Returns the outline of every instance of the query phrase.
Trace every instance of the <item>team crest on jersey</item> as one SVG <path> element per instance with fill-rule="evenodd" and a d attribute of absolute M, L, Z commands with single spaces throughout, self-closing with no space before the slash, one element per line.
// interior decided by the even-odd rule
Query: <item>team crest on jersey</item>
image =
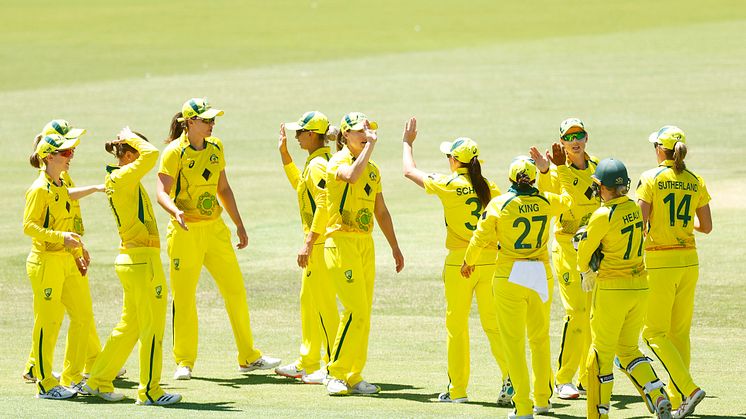
<path fill-rule="evenodd" d="M 52 288 L 47 288 L 45 289 L 44 290 L 44 298 L 47 300 L 51 300 L 52 290 Z"/>
<path fill-rule="evenodd" d="M 207 216 L 212 215 L 215 210 L 217 206 L 217 198 L 208 192 L 204 192 L 198 199 L 197 207 L 202 215 L 206 215 Z"/>
<path fill-rule="evenodd" d="M 347 278 L 347 282 L 350 283 L 354 282 L 353 281 L 353 275 L 352 270 L 346 270 L 344 273 L 345 277 Z"/>
<path fill-rule="evenodd" d="M 359 228 L 363 231 L 369 231 L 372 220 L 372 214 L 368 208 L 363 208 L 358 211 L 355 220 Z"/>
<path fill-rule="evenodd" d="M 376 173 L 372 171 L 370 172 L 369 173 L 369 177 L 371 181 L 376 181 L 377 177 Z"/>
<path fill-rule="evenodd" d="M 188 165 L 189 168 L 193 168 L 195 164 L 195 160 L 190 160 L 189 164 Z"/>
<path fill-rule="evenodd" d="M 173 261 L 174 270 L 177 270 L 177 272 L 180 268 L 180 259 L 178 258 L 174 258 Z"/>
<path fill-rule="evenodd" d="M 569 283 L 569 274 L 568 272 L 564 272 L 562 276 L 563 278 L 563 280 L 566 284 Z"/>
<path fill-rule="evenodd" d="M 159 285 L 155 287 L 155 295 L 157 299 L 160 299 L 162 296 L 162 287 L 163 286 Z"/>
<path fill-rule="evenodd" d="M 210 160 L 211 164 L 218 164 L 219 160 L 218 156 L 216 154 L 212 154 L 210 157 Z"/>

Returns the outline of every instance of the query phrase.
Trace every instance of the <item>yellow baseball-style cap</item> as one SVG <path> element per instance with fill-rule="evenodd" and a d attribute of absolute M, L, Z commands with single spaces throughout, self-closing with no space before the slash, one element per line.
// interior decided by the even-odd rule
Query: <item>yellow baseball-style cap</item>
<path fill-rule="evenodd" d="M 560 125 L 560 137 L 564 136 L 572 128 L 579 128 L 580 130 L 585 132 L 584 123 L 580 119 L 576 118 L 568 118 L 563 121 Z"/>
<path fill-rule="evenodd" d="M 509 181 L 516 183 L 518 175 L 523 173 L 529 176 L 530 181 L 534 181 L 537 176 L 537 169 L 534 160 L 527 156 L 517 156 L 511 163 L 509 167 Z"/>
<path fill-rule="evenodd" d="M 686 137 L 683 131 L 678 126 L 668 125 L 663 127 L 659 130 L 650 134 L 649 139 L 648 137 L 649 142 L 661 144 L 665 149 L 674 150 L 676 142 L 686 143 Z"/>
<path fill-rule="evenodd" d="M 37 145 L 35 152 L 42 159 L 55 152 L 73 148 L 79 144 L 80 140 L 79 138 L 73 138 L 69 139 L 57 134 L 49 134 L 51 135 L 46 135 L 41 139 Z"/>
<path fill-rule="evenodd" d="M 304 130 L 315 132 L 321 134 L 325 134 L 327 131 L 330 124 L 326 115 L 318 111 L 310 111 L 303 114 L 297 122 L 289 122 L 285 123 L 285 128 L 293 131 Z"/>
<path fill-rule="evenodd" d="M 46 124 L 40 134 L 44 136 L 53 134 L 57 134 L 69 139 L 77 138 L 86 133 L 86 129 L 76 128 L 72 128 L 71 124 L 67 121 L 62 119 L 54 119 Z"/>
<path fill-rule="evenodd" d="M 478 144 L 471 139 L 466 137 L 460 137 L 451 142 L 442 142 L 439 148 L 442 153 L 453 156 L 456 160 L 462 163 L 469 164 L 474 157 L 478 157 L 479 153 Z"/>
<path fill-rule="evenodd" d="M 340 125 L 340 131 L 345 132 L 351 130 L 355 130 L 355 131 L 364 129 L 364 123 L 367 119 L 372 130 L 376 130 L 378 128 L 378 124 L 375 122 L 370 120 L 365 114 L 358 112 L 352 112 L 345 115 L 342 119 Z"/>
<path fill-rule="evenodd" d="M 212 108 L 208 102 L 207 98 L 192 98 L 185 102 L 182 107 L 182 111 L 183 119 L 190 119 L 196 117 L 204 119 L 210 119 L 224 115 L 224 111 L 218 109 Z"/>

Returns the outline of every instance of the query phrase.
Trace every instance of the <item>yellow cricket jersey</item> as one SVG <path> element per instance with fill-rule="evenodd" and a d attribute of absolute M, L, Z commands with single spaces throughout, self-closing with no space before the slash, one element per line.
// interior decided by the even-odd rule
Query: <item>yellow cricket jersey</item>
<path fill-rule="evenodd" d="M 163 152 L 159 172 L 174 178 L 174 186 L 171 191 L 171 195 L 177 207 L 183 211 L 187 222 L 212 220 L 218 218 L 222 211 L 217 198 L 217 189 L 220 173 L 225 169 L 225 162 L 222 142 L 216 137 L 205 137 L 205 148 L 201 150 L 195 150 L 190 144 L 185 132 L 181 137 L 170 142 Z"/>
<path fill-rule="evenodd" d="M 371 234 L 374 224 L 374 211 L 376 195 L 382 191 L 381 186 L 380 171 L 374 162 L 369 161 L 364 171 L 356 183 L 352 184 L 336 179 L 337 172 L 341 166 L 351 166 L 355 159 L 346 146 L 333 155 L 327 166 L 326 186 L 327 190 L 327 207 L 328 219 L 326 232 L 327 236 L 337 233 L 344 233 Z"/>
<path fill-rule="evenodd" d="M 68 186 L 63 179 L 59 180 L 60 186 L 55 185 L 45 171 L 41 170 L 38 178 L 34 181 L 25 194 L 26 202 L 24 211 L 23 224 L 24 233 L 32 237 L 32 253 L 51 252 L 62 252 L 67 250 L 64 245 L 64 232 L 75 232 L 73 208 L 73 204 L 68 193 Z M 76 257 L 82 254 L 79 248 L 70 252 Z"/>
<path fill-rule="evenodd" d="M 552 216 L 557 216 L 567 210 L 571 204 L 569 195 L 559 195 L 549 192 L 540 193 L 538 189 L 532 188 L 527 191 L 520 191 L 510 188 L 508 192 L 492 199 L 482 216 L 472 237 L 464 259 L 468 265 L 474 265 L 478 259 L 481 250 L 496 240 L 499 244 L 498 251 L 498 261 L 502 258 L 539 260 L 548 262 L 548 253 L 547 246 L 549 235 L 549 222 Z"/>
<path fill-rule="evenodd" d="M 429 194 L 435 194 L 440 200 L 443 206 L 447 232 L 445 245 L 448 250 L 466 248 L 482 214 L 483 206 L 472 186 L 467 168 L 458 168 L 452 175 L 430 174 L 423 181 L 425 190 Z M 499 189 L 493 182 L 488 182 L 492 198 L 496 197 L 501 194 Z M 486 247 L 496 248 L 498 243 L 494 242 Z"/>
<path fill-rule="evenodd" d="M 591 177 L 598 163 L 598 158 L 586 155 L 586 169 L 581 170 L 576 167 L 568 160 L 566 165 L 560 169 L 567 169 L 570 183 L 564 187 L 566 191 L 572 198 L 572 206 L 560 215 L 555 222 L 555 238 L 559 240 L 570 241 L 579 228 L 587 224 L 591 215 L 600 205 L 598 199 L 594 198 L 591 186 L 593 182 Z M 552 192 L 558 194 L 562 192 L 558 167 L 551 163 L 548 173 L 543 174 L 539 173 L 537 185 L 540 191 Z"/>
<path fill-rule="evenodd" d="M 139 152 L 139 157 L 133 162 L 121 167 L 111 166 L 106 166 L 105 191 L 116 222 L 121 241 L 120 249 L 147 247 L 159 248 L 160 244 L 156 218 L 147 192 L 140 182 L 143 177 L 156 165 L 159 153 L 156 147 L 139 137 L 125 140 L 130 145 Z"/>
<path fill-rule="evenodd" d="M 599 280 L 605 279 L 637 277 L 646 271 L 643 258 L 643 223 L 640 207 L 625 195 L 606 202 L 592 214 L 587 227 L 587 237 L 579 242 L 577 265 L 579 272 L 585 272 L 589 270 L 589 262 L 594 251 L 600 246 L 603 256 L 598 273 Z"/>
<path fill-rule="evenodd" d="M 310 231 L 320 234 L 315 243 L 323 243 L 325 239 L 325 231 L 328 217 L 326 209 L 326 176 L 327 164 L 331 156 L 330 147 L 321 147 L 309 155 L 301 173 L 294 162 L 284 166 L 285 173 L 291 185 L 296 189 L 304 235 L 308 235 Z"/>
<path fill-rule="evenodd" d="M 683 248 L 695 248 L 695 240 L 693 232 L 694 218 L 697 209 L 708 204 L 711 199 L 703 179 L 689 170 L 685 170 L 678 174 L 673 169 L 673 161 L 667 160 L 656 168 L 647 171 L 642 174 L 636 192 L 637 199 L 651 204 L 651 211 L 649 217 L 649 228 L 645 242 L 645 249 L 649 251 Z"/>
<path fill-rule="evenodd" d="M 82 219 L 82 214 L 80 205 L 79 200 L 71 199 L 71 213 L 73 217 L 73 232 L 74 232 L 82 236 L 84 233 L 84 227 Z M 61 173 L 61 178 L 68 188 L 74 188 L 75 185 L 67 171 Z"/>

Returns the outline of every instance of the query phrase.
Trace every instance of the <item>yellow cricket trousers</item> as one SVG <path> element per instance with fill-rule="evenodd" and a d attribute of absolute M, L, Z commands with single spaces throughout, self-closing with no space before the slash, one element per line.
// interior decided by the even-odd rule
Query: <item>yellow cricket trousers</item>
<path fill-rule="evenodd" d="M 184 230 L 172 219 L 168 226 L 167 241 L 170 260 L 170 279 L 173 301 L 173 327 L 174 339 L 173 354 L 177 365 L 193 368 L 197 357 L 198 341 L 198 320 L 196 306 L 196 289 L 202 266 L 206 267 L 216 283 L 224 300 L 238 351 L 238 365 L 248 365 L 261 357 L 261 352 L 254 348 L 245 285 L 231 240 L 231 233 L 221 218 L 208 221 L 188 223 L 189 230 Z"/>
<path fill-rule="evenodd" d="M 650 303 L 643 331 L 643 339 L 663 365 L 671 378 L 671 386 L 666 387 L 674 409 L 679 406 L 683 397 L 690 395 L 698 387 L 694 382 L 689 370 L 691 357 L 690 350 L 690 334 L 694 303 L 695 290 L 699 275 L 698 256 L 695 248 L 683 250 L 647 251 L 646 256 L 650 294 L 649 299 Z"/>
<path fill-rule="evenodd" d="M 582 290 L 580 274 L 577 270 L 577 253 L 570 240 L 563 237 L 555 241 L 552 252 L 552 263 L 557 276 L 561 299 L 565 313 L 559 353 L 557 359 L 556 384 L 572 383 L 574 375 L 578 371 L 578 381 L 585 388 L 587 381 L 587 372 L 585 365 L 590 344 L 590 330 L 589 317 L 591 298 L 591 294 Z"/>
<path fill-rule="evenodd" d="M 115 270 L 122 284 L 124 297 L 121 318 L 109 337 L 92 370 L 87 382 L 90 387 L 101 392 L 110 392 L 114 390 L 113 382 L 118 372 L 126 361 L 135 345 L 139 340 L 139 375 L 138 400 L 152 402 L 162 396 L 164 392 L 160 385 L 162 365 L 162 342 L 165 325 L 168 295 L 168 289 L 160 258 L 160 249 L 144 247 L 124 250 L 116 257 Z"/>
<path fill-rule="evenodd" d="M 515 390 L 513 401 L 518 416 L 533 414 L 533 406 L 546 407 L 553 392 L 549 331 L 549 320 L 553 282 L 549 263 L 544 261 L 550 299 L 546 302 L 542 302 L 539 294 L 535 291 L 508 281 L 514 260 L 508 259 L 498 260 L 493 281 L 493 288 L 499 328 L 511 381 Z M 533 403 L 530 396 L 531 389 L 526 358 L 525 344 L 527 336 L 531 353 L 533 392 Z"/>
<path fill-rule="evenodd" d="M 26 262 L 27 274 L 31 283 L 34 297 L 34 325 L 32 337 L 34 346 L 33 357 L 37 361 L 32 371 L 37 378 L 37 387 L 39 392 L 46 392 L 61 383 L 67 386 L 82 381 L 82 371 L 85 361 L 89 327 L 93 314 L 88 279 L 80 275 L 72 255 L 67 252 L 30 253 Z M 63 369 L 60 383 L 52 374 L 54 351 L 60 327 L 66 310 L 70 318 Z"/>
<path fill-rule="evenodd" d="M 614 360 L 615 354 L 624 368 L 632 366 L 631 378 L 637 387 L 649 386 L 658 381 L 650 363 L 639 349 L 639 338 L 648 305 L 648 291 L 646 275 L 641 275 L 636 277 L 616 279 L 597 279 L 593 295 L 590 324 L 592 342 L 586 364 L 589 375 L 587 391 L 587 418 L 600 418 L 598 406 L 609 407 L 613 386 L 613 376 Z M 659 387 L 648 392 L 654 401 L 663 393 Z"/>
<path fill-rule="evenodd" d="M 92 316 L 88 329 L 88 342 L 86 350 L 86 358 L 83 370 L 83 374 L 89 374 L 97 357 L 101 350 L 101 346 L 95 323 L 95 319 Z M 32 369 L 36 362 L 33 353 L 33 343 L 26 363 L 24 371 L 33 374 Z"/>
<path fill-rule="evenodd" d="M 300 296 L 300 304 L 302 343 L 300 347 L 300 356 L 296 363 L 297 368 L 305 370 L 309 374 L 319 369 L 323 351 L 323 361 L 328 364 L 331 357 L 331 353 L 339 323 L 339 315 L 337 308 L 335 287 L 327 269 L 324 256 L 324 243 L 316 243 L 313 247 L 307 266 L 303 269 Z"/>
<path fill-rule="evenodd" d="M 363 380 L 362 374 L 367 358 L 368 343 L 370 328 L 370 320 L 373 297 L 375 273 L 375 252 L 372 236 L 365 234 L 336 234 L 326 239 L 324 253 L 327 269 L 336 289 L 337 295 L 343 307 L 332 353 L 332 358 L 327 370 L 332 377 L 346 381 L 351 388 Z"/>
<path fill-rule="evenodd" d="M 491 351 L 500 368 L 503 380 L 508 378 L 507 363 L 500 339 L 497 315 L 492 290 L 492 280 L 495 269 L 496 250 L 491 251 L 486 249 L 482 253 L 470 278 L 464 278 L 460 271 L 466 249 L 451 250 L 446 258 L 443 273 L 446 303 L 446 316 L 449 392 L 452 399 L 466 397 L 470 373 L 469 318 L 473 296 L 476 295 L 481 325 L 487 336 Z"/>

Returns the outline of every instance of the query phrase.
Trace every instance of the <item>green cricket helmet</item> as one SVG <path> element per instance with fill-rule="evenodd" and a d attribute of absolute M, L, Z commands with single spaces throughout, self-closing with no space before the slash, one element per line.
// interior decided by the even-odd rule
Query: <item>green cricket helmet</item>
<path fill-rule="evenodd" d="M 621 161 L 611 158 L 606 158 L 598 164 L 592 177 L 595 183 L 603 185 L 609 188 L 612 188 L 620 186 L 625 186 L 629 189 L 630 181 L 626 167 Z"/>

